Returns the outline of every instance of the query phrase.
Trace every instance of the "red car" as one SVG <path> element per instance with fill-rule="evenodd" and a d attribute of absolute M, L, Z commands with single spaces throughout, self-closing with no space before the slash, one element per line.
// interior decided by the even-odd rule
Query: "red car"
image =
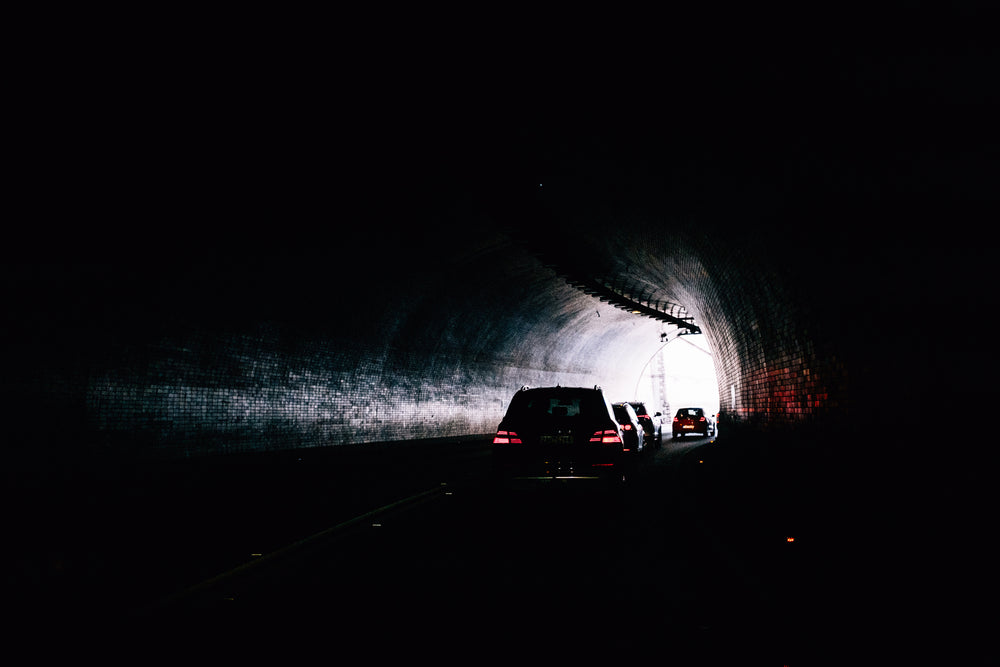
<path fill-rule="evenodd" d="M 702 408 L 683 408 L 678 410 L 673 420 L 672 430 L 674 439 L 689 434 L 697 434 L 703 436 L 711 436 L 715 435 L 715 422 L 711 415 L 706 414 Z"/>

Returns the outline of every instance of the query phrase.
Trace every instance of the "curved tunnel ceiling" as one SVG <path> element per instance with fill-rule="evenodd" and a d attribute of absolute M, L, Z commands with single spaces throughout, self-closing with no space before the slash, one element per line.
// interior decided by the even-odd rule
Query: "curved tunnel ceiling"
<path fill-rule="evenodd" d="M 777 110 L 716 105 L 711 114 L 649 106 L 606 118 L 522 109 L 443 117 L 355 114 L 332 129 L 325 115 L 261 134 L 252 116 L 142 134 L 144 154 L 156 156 L 155 168 L 139 170 L 123 157 L 87 172 L 98 177 L 64 193 L 75 208 L 121 223 L 105 227 L 78 225 L 58 240 L 97 261 L 126 244 L 129 266 L 8 269 L 8 334 L 22 354 L 5 382 L 16 403 L 37 396 L 80 417 L 73 425 L 100 439 L 207 447 L 212 432 L 249 448 L 274 446 L 281 438 L 296 446 L 483 433 L 495 427 L 514 388 L 526 383 L 605 383 L 624 399 L 665 328 L 703 331 L 714 355 L 720 397 L 733 419 L 761 428 L 849 428 L 852 414 L 883 396 L 886 376 L 904 396 L 917 394 L 913 357 L 947 376 L 952 365 L 925 340 L 908 336 L 898 322 L 920 321 L 931 302 L 967 310 L 981 262 L 967 260 L 969 244 L 939 244 L 942 229 L 952 238 L 974 238 L 992 196 L 988 170 L 992 123 L 956 123 L 928 136 L 926 120 L 903 106 L 828 105 L 828 89 L 817 85 Z M 947 276 L 925 268 L 948 265 Z"/>

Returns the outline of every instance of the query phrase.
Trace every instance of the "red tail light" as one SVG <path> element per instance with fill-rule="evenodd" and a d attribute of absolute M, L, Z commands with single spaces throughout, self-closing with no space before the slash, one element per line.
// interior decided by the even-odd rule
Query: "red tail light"
<path fill-rule="evenodd" d="M 608 429 L 603 431 L 596 431 L 591 437 L 589 441 L 592 442 L 599 442 L 603 444 L 623 444 L 617 430 Z"/>
<path fill-rule="evenodd" d="M 701 417 L 700 417 L 699 421 L 702 422 L 706 421 L 705 417 L 703 416 Z"/>
<path fill-rule="evenodd" d="M 498 430 L 492 444 L 523 444 L 522 441 L 516 432 L 512 431 Z"/>
<path fill-rule="evenodd" d="M 680 421 L 678 417 L 674 417 L 673 420 L 674 423 L 679 423 L 679 421 Z"/>
<path fill-rule="evenodd" d="M 626 424 L 622 426 L 623 430 L 627 431 L 632 430 L 632 425 L 630 424 Z"/>

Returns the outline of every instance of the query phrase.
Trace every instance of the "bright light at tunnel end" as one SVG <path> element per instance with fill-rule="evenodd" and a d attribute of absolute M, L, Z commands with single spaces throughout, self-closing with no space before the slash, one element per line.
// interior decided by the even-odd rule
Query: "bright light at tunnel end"
<path fill-rule="evenodd" d="M 634 393 L 637 400 L 646 400 L 648 404 L 655 405 L 657 410 L 664 409 L 670 411 L 670 417 L 678 408 L 691 407 L 700 407 L 710 414 L 718 414 L 720 406 L 719 393 L 713 356 L 705 336 L 682 332 L 661 332 L 659 334 L 660 348 L 649 360 L 637 380 Z"/>

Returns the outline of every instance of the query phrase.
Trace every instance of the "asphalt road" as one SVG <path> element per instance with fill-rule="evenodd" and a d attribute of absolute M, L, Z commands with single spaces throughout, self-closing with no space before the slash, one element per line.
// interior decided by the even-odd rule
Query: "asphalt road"
<path fill-rule="evenodd" d="M 246 649 L 248 639 L 260 651 L 286 645 L 281 637 L 306 637 L 373 657 L 495 654 L 526 655 L 609 655 L 666 649 L 673 660 L 696 657 L 698 662 L 735 655 L 779 655 L 789 652 L 775 635 L 771 601 L 728 564 L 678 495 L 682 466 L 699 464 L 695 458 L 708 439 L 692 439 L 649 450 L 620 489 L 586 481 L 543 482 L 498 491 L 488 484 L 489 456 L 474 455 L 445 471 L 451 476 L 387 508 L 335 526 L 287 550 L 269 555 L 187 590 L 143 613 L 153 627 L 213 628 L 206 640 Z"/>
<path fill-rule="evenodd" d="M 43 494 L 22 489 L 8 504 L 34 510 L 13 515 L 7 568 L 8 635 L 31 643 L 39 654 L 91 651 L 145 664 L 200 655 L 256 662 L 350 655 L 366 659 L 415 658 L 478 660 L 489 657 L 609 658 L 619 660 L 654 655 L 674 664 L 882 664 L 937 649 L 943 655 L 963 653 L 987 625 L 955 605 L 977 584 L 983 555 L 963 555 L 928 529 L 926 515 L 899 501 L 914 485 L 889 484 L 886 466 L 859 469 L 855 450 L 763 447 L 724 439 L 669 440 L 645 453 L 625 485 L 612 489 L 584 482 L 499 490 L 489 484 L 489 442 L 405 443 L 354 450 L 318 450 L 191 462 L 107 466 Z M 978 525 L 971 518 L 953 524 L 970 546 Z"/>

